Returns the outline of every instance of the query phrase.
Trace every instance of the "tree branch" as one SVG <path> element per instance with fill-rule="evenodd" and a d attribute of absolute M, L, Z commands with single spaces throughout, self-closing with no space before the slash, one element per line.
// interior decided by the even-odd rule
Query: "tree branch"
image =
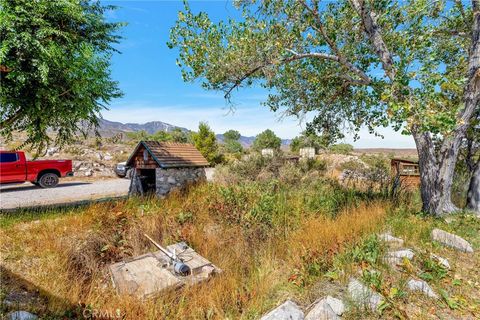
<path fill-rule="evenodd" d="M 300 2 L 304 8 L 308 11 L 313 15 L 318 27 L 312 26 L 316 31 L 320 32 L 330 48 L 334 53 L 340 63 L 348 69 L 358 75 L 363 81 L 367 83 L 367 84 L 371 82 L 371 78 L 364 72 L 355 66 L 346 59 L 339 49 L 335 43 L 328 35 L 321 20 L 316 8 L 312 8 L 306 4 L 306 2 L 302 0 Z"/>
<path fill-rule="evenodd" d="M 454 0 L 455 4 L 458 8 L 463 19 L 463 21 L 464 25 L 468 28 L 469 27 L 468 24 L 464 8 L 461 0 Z"/>
<path fill-rule="evenodd" d="M 239 78 L 235 80 L 233 85 L 228 88 L 224 96 L 225 100 L 229 98 L 233 90 L 241 85 L 241 83 L 251 76 L 256 72 L 268 66 L 285 64 L 294 61 L 309 58 L 314 58 L 340 62 L 340 58 L 334 55 L 323 53 L 311 52 L 313 53 L 298 53 L 291 49 L 287 49 L 287 51 L 293 54 L 292 56 L 282 59 L 278 62 L 273 62 L 269 61 L 251 69 Z M 348 76 L 343 76 L 341 77 L 349 77 L 344 79 L 347 79 L 351 84 L 360 85 L 367 85 L 372 81 L 367 75 L 367 79 L 354 79 Z M 364 72 L 353 65 L 351 65 L 351 69 L 356 69 L 362 72 Z"/>
<path fill-rule="evenodd" d="M 381 33 L 381 28 L 377 23 L 376 18 L 370 9 L 367 8 L 363 0 L 350 0 L 353 7 L 361 17 L 365 31 L 369 37 L 381 62 L 386 74 L 391 81 L 394 81 L 396 76 L 396 70 L 394 66 L 393 58 L 385 42 Z"/>
<path fill-rule="evenodd" d="M 23 110 L 19 109 L 14 114 L 9 117 L 5 119 L 0 121 L 0 130 L 10 126 L 22 116 L 22 111 Z"/>

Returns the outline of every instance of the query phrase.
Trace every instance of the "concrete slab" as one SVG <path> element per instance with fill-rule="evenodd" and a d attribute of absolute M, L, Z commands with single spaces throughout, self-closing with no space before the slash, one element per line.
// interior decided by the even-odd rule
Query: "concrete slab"
<path fill-rule="evenodd" d="M 145 254 L 134 258 L 128 261 L 124 261 L 110 265 L 109 268 L 113 284 L 119 294 L 133 295 L 142 298 L 147 298 L 167 289 L 179 287 L 185 285 L 191 285 L 206 280 L 215 274 L 221 273 L 222 270 L 215 266 L 208 260 L 201 256 L 183 242 L 181 242 L 166 247 L 171 252 L 175 251 L 176 255 L 187 265 L 191 268 L 191 274 L 187 276 L 176 274 L 170 260 L 165 253 L 159 251 Z"/>

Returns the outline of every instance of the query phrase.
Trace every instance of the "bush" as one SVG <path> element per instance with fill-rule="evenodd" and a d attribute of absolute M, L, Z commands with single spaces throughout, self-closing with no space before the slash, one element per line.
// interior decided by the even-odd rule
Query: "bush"
<path fill-rule="evenodd" d="M 215 175 L 216 181 L 223 184 L 235 184 L 247 181 L 268 181 L 275 179 L 288 184 L 293 184 L 305 178 L 315 172 L 321 175 L 326 171 L 326 164 L 325 160 L 315 159 L 302 160 L 298 163 L 293 163 L 284 159 L 278 155 L 271 157 L 264 157 L 258 154 L 252 154 L 244 157 L 242 160 L 235 160 L 223 166 L 218 166 Z"/>
<path fill-rule="evenodd" d="M 352 145 L 344 143 L 339 143 L 341 144 L 335 144 L 329 147 L 329 150 L 334 153 L 343 154 L 350 154 L 353 150 L 354 149 Z"/>

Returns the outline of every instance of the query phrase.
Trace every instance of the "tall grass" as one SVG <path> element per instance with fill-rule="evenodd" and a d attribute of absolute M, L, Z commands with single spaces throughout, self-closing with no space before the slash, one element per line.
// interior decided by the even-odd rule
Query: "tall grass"
<path fill-rule="evenodd" d="M 335 256 L 346 248 L 360 242 L 364 236 L 380 229 L 386 217 L 386 204 L 342 188 L 335 181 L 315 179 L 294 184 L 272 180 L 263 183 L 251 182 L 230 186 L 214 184 L 206 184 L 193 187 L 184 194 L 176 193 L 163 200 L 155 198 L 145 199 L 137 198 L 111 203 L 96 204 L 53 219 L 6 224 L 0 232 L 1 239 L 2 266 L 47 292 L 47 309 L 33 306 L 31 310 L 54 316 L 80 317 L 83 308 L 102 310 L 117 310 L 128 319 L 196 319 L 255 318 L 288 296 L 307 304 L 313 286 L 332 265 Z M 145 300 L 117 295 L 112 288 L 106 266 L 113 262 L 155 250 L 143 236 L 144 232 L 166 245 L 182 240 L 222 269 L 223 273 L 203 284 L 165 292 L 153 299 Z"/>

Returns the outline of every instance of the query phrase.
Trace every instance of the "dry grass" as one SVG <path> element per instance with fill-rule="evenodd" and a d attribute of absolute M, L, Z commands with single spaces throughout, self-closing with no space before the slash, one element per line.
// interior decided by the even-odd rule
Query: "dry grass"
<path fill-rule="evenodd" d="M 233 203 L 216 186 L 204 185 L 193 189 L 185 195 L 176 194 L 164 200 L 150 199 L 145 201 L 134 199 L 114 204 L 99 204 L 58 217 L 9 225 L 0 231 L 2 265 L 12 276 L 29 284 L 30 290 L 39 288 L 46 300 L 45 306 L 31 305 L 31 311 L 58 316 L 78 316 L 84 307 L 113 312 L 118 309 L 128 319 L 196 319 L 255 318 L 287 297 L 291 297 L 305 305 L 311 302 L 311 291 L 321 275 L 332 266 L 335 255 L 352 245 L 361 241 L 364 236 L 378 230 L 386 219 L 386 204 L 375 203 L 342 209 L 335 219 L 329 218 L 317 210 L 308 209 L 297 193 L 284 195 L 282 202 L 275 195 L 271 209 L 261 193 L 251 190 L 237 195 L 249 204 Z M 142 233 L 148 233 L 162 243 L 167 244 L 182 240 L 225 271 L 221 275 L 203 284 L 165 293 L 153 299 L 142 301 L 132 297 L 118 296 L 112 289 L 106 267 L 109 263 L 154 250 Z"/>

